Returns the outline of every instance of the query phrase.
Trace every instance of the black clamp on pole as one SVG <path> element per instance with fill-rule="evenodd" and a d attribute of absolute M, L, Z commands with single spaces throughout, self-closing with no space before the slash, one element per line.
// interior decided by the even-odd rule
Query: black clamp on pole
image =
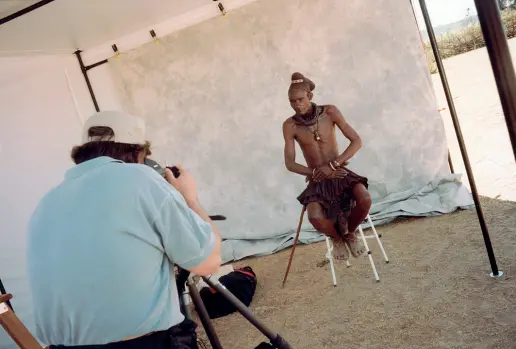
<path fill-rule="evenodd" d="M 225 17 L 227 16 L 227 13 L 222 3 L 217 0 L 213 0 L 213 1 L 218 3 L 218 5 L 217 5 L 222 15 Z"/>

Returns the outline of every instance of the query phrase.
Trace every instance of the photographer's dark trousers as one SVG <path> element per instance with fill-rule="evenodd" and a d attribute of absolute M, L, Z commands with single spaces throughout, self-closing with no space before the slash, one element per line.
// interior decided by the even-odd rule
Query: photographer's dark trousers
<path fill-rule="evenodd" d="M 68 348 L 73 349 L 198 349 L 196 330 L 197 326 L 193 321 L 185 320 L 185 321 L 165 331 L 153 332 L 155 333 L 129 340 L 101 345 L 71 346 L 50 346 L 49 349 L 64 349 Z"/>

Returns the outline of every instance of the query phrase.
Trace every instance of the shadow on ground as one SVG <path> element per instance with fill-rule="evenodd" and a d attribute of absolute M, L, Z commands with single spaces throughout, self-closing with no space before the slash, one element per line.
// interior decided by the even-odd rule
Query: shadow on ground
<path fill-rule="evenodd" d="M 363 258 L 353 261 L 352 268 L 346 268 L 344 263 L 337 263 L 336 268 L 339 285 L 332 287 L 329 266 L 317 267 L 317 263 L 323 261 L 326 247 L 324 243 L 298 247 L 287 285 L 283 290 L 281 284 L 290 249 L 270 256 L 242 261 L 234 265 L 250 265 L 257 273 L 259 282 L 252 310 L 271 327 L 282 334 L 295 349 L 314 348 L 340 349 L 377 348 L 479 348 L 516 348 L 516 279 L 513 274 L 516 269 L 516 202 L 481 198 L 499 266 L 506 273 L 502 280 L 494 280 L 489 277 L 490 268 L 475 210 L 461 211 L 439 217 L 403 220 L 377 229 L 383 234 L 383 242 L 391 261 L 390 265 L 383 263 L 377 246 L 373 242 L 372 249 L 382 282 L 376 284 L 367 260 Z M 215 320 L 215 326 L 225 348 L 252 349 L 265 338 L 238 314 Z"/>

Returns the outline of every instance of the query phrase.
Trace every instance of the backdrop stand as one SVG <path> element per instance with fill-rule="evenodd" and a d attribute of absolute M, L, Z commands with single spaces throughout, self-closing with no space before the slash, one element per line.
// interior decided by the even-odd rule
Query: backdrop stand
<path fill-rule="evenodd" d="M 419 0 L 425 23 L 436 62 L 447 101 L 450 113 L 458 142 L 470 185 L 473 198 L 486 249 L 492 270 L 491 277 L 499 277 L 503 276 L 503 272 L 499 271 L 490 238 L 489 232 L 485 220 L 478 193 L 463 137 L 460 125 L 444 68 L 437 43 L 435 35 L 426 4 L 425 0 Z"/>
<path fill-rule="evenodd" d="M 451 155 L 448 148 L 448 161 L 450 172 L 453 174 L 455 174 L 454 167 L 452 161 Z M 428 58 L 426 52 L 424 48 L 424 41 L 422 36 L 420 32 L 419 33 L 419 34 L 421 42 L 424 55 L 427 60 Z M 415 10 L 413 5 L 412 4 L 412 0 L 410 0 L 410 2 L 414 18 L 417 27 L 417 18 Z M 438 111 L 440 112 L 444 110 L 446 108 L 439 108 Z"/>
<path fill-rule="evenodd" d="M 93 103 L 96 111 L 99 112 L 100 110 L 99 106 L 90 81 L 89 78 L 88 74 L 88 70 L 108 62 L 108 60 L 107 59 L 96 63 L 89 66 L 85 66 L 83 62 L 81 54 L 81 50 L 78 50 L 74 52 L 78 60 L 80 67 L 82 73 L 86 83 Z"/>

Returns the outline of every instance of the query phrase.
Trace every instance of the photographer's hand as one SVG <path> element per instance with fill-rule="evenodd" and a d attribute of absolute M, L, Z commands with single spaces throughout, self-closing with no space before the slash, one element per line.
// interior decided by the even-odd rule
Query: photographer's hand
<path fill-rule="evenodd" d="M 199 215 L 202 219 L 211 225 L 212 231 L 215 236 L 217 242 L 214 250 L 208 259 L 201 265 L 190 270 L 198 275 L 204 276 L 211 274 L 217 271 L 221 264 L 221 258 L 220 253 L 221 243 L 220 232 L 208 215 L 202 208 L 199 202 L 198 197 L 195 180 L 193 178 L 187 171 L 180 166 L 176 165 L 180 172 L 179 178 L 175 178 L 172 172 L 169 168 L 165 168 L 165 179 L 182 194 L 189 208 Z"/>
<path fill-rule="evenodd" d="M 165 179 L 182 194 L 185 199 L 188 203 L 198 203 L 198 197 L 196 185 L 195 181 L 189 172 L 188 172 L 179 165 L 176 165 L 180 172 L 179 178 L 175 178 L 172 171 L 168 168 L 165 168 Z"/>

